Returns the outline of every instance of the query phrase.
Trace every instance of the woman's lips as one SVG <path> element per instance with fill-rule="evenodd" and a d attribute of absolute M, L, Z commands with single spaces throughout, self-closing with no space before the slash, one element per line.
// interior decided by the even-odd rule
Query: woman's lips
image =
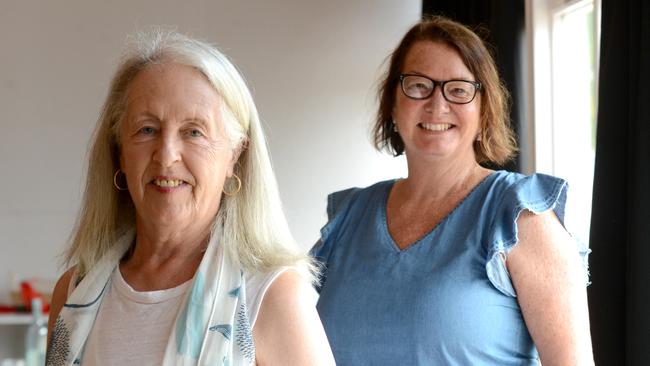
<path fill-rule="evenodd" d="M 430 131 L 441 132 L 446 131 L 455 126 L 452 125 L 447 123 L 419 123 L 418 126 L 423 129 Z"/>
<path fill-rule="evenodd" d="M 171 192 L 180 188 L 188 184 L 185 180 L 163 177 L 159 177 L 151 180 L 150 184 L 157 190 L 164 193 Z"/>
<path fill-rule="evenodd" d="M 155 185 L 159 187 L 168 188 L 173 188 L 178 186 L 184 183 L 184 181 L 177 179 L 155 179 L 151 182 Z"/>

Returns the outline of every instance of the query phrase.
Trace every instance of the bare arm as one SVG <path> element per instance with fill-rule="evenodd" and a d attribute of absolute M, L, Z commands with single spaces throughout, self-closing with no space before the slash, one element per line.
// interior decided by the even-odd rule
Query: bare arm
<path fill-rule="evenodd" d="M 69 286 L 73 271 L 73 269 L 70 269 L 63 274 L 59 279 L 54 289 L 51 302 L 50 311 L 48 322 L 48 332 L 47 343 L 49 346 L 51 336 L 55 322 L 61 310 L 67 299 Z"/>
<path fill-rule="evenodd" d="M 590 334 L 585 280 L 580 257 L 572 239 L 563 227 L 552 210 L 537 215 L 525 210 L 517 220 L 519 244 L 512 249 L 507 258 L 507 266 L 513 282 L 526 324 L 540 355 L 543 366 L 568 365 L 594 365 Z"/>
<path fill-rule="evenodd" d="M 256 348 L 256 357 L 258 365 L 335 365 L 334 359 L 323 327 L 315 307 L 315 293 L 312 287 L 295 271 L 285 271 L 272 284 L 268 290 L 262 302 L 259 314 L 253 330 L 253 335 Z"/>

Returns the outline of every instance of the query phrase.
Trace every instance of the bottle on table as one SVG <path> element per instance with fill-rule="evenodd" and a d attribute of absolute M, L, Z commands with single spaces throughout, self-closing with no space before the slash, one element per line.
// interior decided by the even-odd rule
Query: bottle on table
<path fill-rule="evenodd" d="M 32 301 L 32 321 L 27 330 L 25 344 L 25 356 L 26 366 L 42 366 L 45 364 L 45 360 L 47 337 L 47 319 L 42 310 L 42 302 L 40 298 L 34 298 Z"/>

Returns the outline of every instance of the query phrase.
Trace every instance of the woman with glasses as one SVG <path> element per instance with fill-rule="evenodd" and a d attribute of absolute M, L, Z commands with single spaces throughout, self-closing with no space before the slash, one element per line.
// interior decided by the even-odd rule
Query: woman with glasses
<path fill-rule="evenodd" d="M 328 198 L 328 221 L 312 253 L 324 266 L 318 309 L 339 365 L 539 365 L 578 365 L 593 364 L 586 299 L 586 257 L 589 252 L 570 237 L 562 223 L 568 185 L 562 179 L 540 174 L 529 176 L 485 168 L 486 163 L 500 164 L 511 158 L 517 148 L 508 122 L 508 94 L 500 80 L 493 59 L 480 38 L 465 26 L 442 17 L 433 17 L 412 27 L 391 56 L 389 68 L 379 89 L 379 110 L 374 128 L 375 146 L 397 155 L 406 154 L 408 178 L 377 183 L 364 189 L 355 188 L 331 194 Z"/>

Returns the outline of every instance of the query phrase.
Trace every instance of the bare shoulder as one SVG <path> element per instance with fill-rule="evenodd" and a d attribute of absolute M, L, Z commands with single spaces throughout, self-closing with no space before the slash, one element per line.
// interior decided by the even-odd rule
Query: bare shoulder
<path fill-rule="evenodd" d="M 573 291 L 578 289 L 584 291 L 586 284 L 585 272 L 576 242 L 570 235 L 552 210 L 536 214 L 524 209 L 517 220 L 518 236 L 518 242 L 507 256 L 506 265 L 513 281 L 517 293 L 527 290 L 531 286 L 538 290 L 553 291 L 560 291 L 564 289 Z"/>
<path fill-rule="evenodd" d="M 50 313 L 48 323 L 48 339 L 53 329 L 56 319 L 67 299 L 70 282 L 73 276 L 76 267 L 72 267 L 63 274 L 61 276 L 58 280 L 53 291 L 50 309 Z"/>
<path fill-rule="evenodd" d="M 574 240 L 565 229 L 553 211 L 549 209 L 547 211 L 537 214 L 531 212 L 527 210 L 522 211 L 517 221 L 518 235 L 519 242 L 508 255 L 508 269 L 511 270 L 511 263 L 514 271 L 516 268 L 517 261 L 530 264 L 530 262 L 543 262 L 539 264 L 550 264 L 547 262 L 561 262 L 557 264 L 562 264 L 572 266 L 579 265 L 579 254 Z"/>
<path fill-rule="evenodd" d="M 283 272 L 276 278 L 270 286 L 263 300 L 262 307 L 268 306 L 273 307 L 278 306 L 285 310 L 287 305 L 291 303 L 297 304 L 305 302 L 305 305 L 314 306 L 317 298 L 317 295 L 314 289 L 301 274 L 294 270 L 290 269 Z"/>
<path fill-rule="evenodd" d="M 258 365 L 333 365 L 334 361 L 325 332 L 315 307 L 317 296 L 315 290 L 307 280 L 295 270 L 287 270 L 282 273 L 273 281 L 263 299 L 258 317 L 253 330 L 253 335 L 256 348 L 256 357 Z"/>
<path fill-rule="evenodd" d="M 294 323 L 299 321 L 303 317 L 309 318 L 311 313 L 315 313 L 315 307 L 317 299 L 317 294 L 309 282 L 300 274 L 296 271 L 291 269 L 283 272 L 272 282 L 263 298 L 257 320 L 255 324 L 254 331 L 258 329 L 264 330 L 267 328 L 272 329 L 278 327 L 292 327 L 300 325 Z"/>

